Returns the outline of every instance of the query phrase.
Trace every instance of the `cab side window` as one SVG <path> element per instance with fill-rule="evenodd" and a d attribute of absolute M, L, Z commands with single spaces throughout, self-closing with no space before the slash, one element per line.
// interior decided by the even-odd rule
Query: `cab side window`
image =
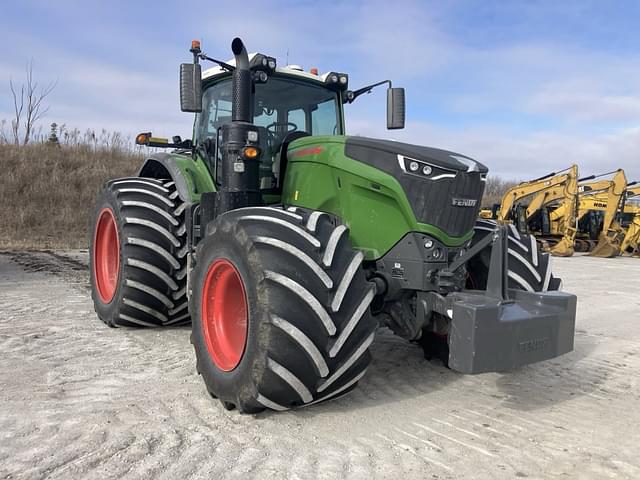
<path fill-rule="evenodd" d="M 312 134 L 315 135 L 335 135 L 337 132 L 337 114 L 335 106 L 335 102 L 332 98 L 328 100 L 318 104 L 316 108 L 312 110 L 311 114 Z"/>
<path fill-rule="evenodd" d="M 306 124 L 306 116 L 304 110 L 301 108 L 297 109 L 288 111 L 287 121 L 296 125 L 298 131 L 308 131 Z"/>
<path fill-rule="evenodd" d="M 231 89 L 231 84 L 230 80 L 224 80 L 206 89 L 203 96 L 203 110 L 196 118 L 196 139 L 201 141 L 207 138 L 214 138 L 219 127 L 226 123 L 231 122 L 232 114 Z"/>

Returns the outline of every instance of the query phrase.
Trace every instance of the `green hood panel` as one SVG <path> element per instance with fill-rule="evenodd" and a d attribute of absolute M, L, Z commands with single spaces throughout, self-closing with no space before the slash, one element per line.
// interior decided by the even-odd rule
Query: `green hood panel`
<path fill-rule="evenodd" d="M 332 213 L 341 218 L 350 229 L 350 237 L 353 245 L 365 253 L 366 259 L 373 260 L 380 258 L 409 232 L 421 232 L 432 236 L 449 246 L 460 246 L 472 236 L 472 231 L 460 237 L 452 237 L 433 225 L 419 223 L 399 182 L 391 174 L 345 156 L 346 136 L 316 136 L 300 138 L 291 144 L 288 155 L 288 165 L 283 189 L 282 202 L 288 205 L 294 205 Z"/>

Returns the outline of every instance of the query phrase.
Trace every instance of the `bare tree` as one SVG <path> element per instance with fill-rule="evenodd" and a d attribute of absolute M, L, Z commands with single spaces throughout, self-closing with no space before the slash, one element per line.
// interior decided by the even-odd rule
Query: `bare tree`
<path fill-rule="evenodd" d="M 11 78 L 9 82 L 14 104 L 14 117 L 11 122 L 11 131 L 14 143 L 18 146 L 21 142 L 20 134 L 22 129 L 23 133 L 22 140 L 22 144 L 27 144 L 31 137 L 35 123 L 40 119 L 48 112 L 49 108 L 43 104 L 46 98 L 50 95 L 57 85 L 57 81 L 49 83 L 46 87 L 39 87 L 38 82 L 34 80 L 33 73 L 33 60 L 30 60 L 26 69 L 26 83 L 21 85 L 18 91 Z"/>
<path fill-rule="evenodd" d="M 10 81 L 10 88 L 13 96 L 14 106 L 14 117 L 11 121 L 11 131 L 15 144 L 19 145 L 20 142 L 19 133 L 21 122 L 22 114 L 24 107 L 24 85 L 22 85 L 20 91 L 20 95 L 18 96 L 15 89 L 12 78 Z"/>
<path fill-rule="evenodd" d="M 519 183 L 518 181 L 506 180 L 499 177 L 489 176 L 485 185 L 483 200 L 483 206 L 490 206 L 496 203 L 500 203 L 503 195 L 505 194 L 508 189 Z"/>

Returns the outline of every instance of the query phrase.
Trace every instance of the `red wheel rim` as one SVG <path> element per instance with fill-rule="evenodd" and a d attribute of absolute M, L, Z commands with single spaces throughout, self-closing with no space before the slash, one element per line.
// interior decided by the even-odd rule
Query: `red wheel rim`
<path fill-rule="evenodd" d="M 203 331 L 208 352 L 216 366 L 224 371 L 231 371 L 239 364 L 245 349 L 248 327 L 248 310 L 244 285 L 239 273 L 233 264 L 225 259 L 220 259 L 213 262 L 208 269 L 205 279 L 202 300 L 202 317 Z"/>
<path fill-rule="evenodd" d="M 98 294 L 102 302 L 107 303 L 111 302 L 116 292 L 120 266 L 119 257 L 120 250 L 117 226 L 113 212 L 110 208 L 104 208 L 99 212 L 94 239 L 93 266 L 93 272 L 96 284 Z"/>

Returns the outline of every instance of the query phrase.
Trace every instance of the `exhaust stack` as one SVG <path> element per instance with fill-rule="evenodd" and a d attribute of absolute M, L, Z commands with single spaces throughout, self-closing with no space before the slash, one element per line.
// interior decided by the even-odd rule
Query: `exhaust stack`
<path fill-rule="evenodd" d="M 252 122 L 252 91 L 253 81 L 247 51 L 241 39 L 236 37 L 231 45 L 236 64 L 232 74 L 232 121 L 221 126 L 218 146 L 221 156 L 217 173 L 218 190 L 210 194 L 203 194 L 201 201 L 202 208 L 201 221 L 203 225 L 228 211 L 261 204 L 259 163 L 262 153 L 260 149 L 260 131 Z"/>
<path fill-rule="evenodd" d="M 232 122 L 250 122 L 251 108 L 250 102 L 251 94 L 251 75 L 248 55 L 245 47 L 241 39 L 237 37 L 232 41 L 231 49 L 235 57 L 236 67 L 233 72 L 232 81 Z"/>

